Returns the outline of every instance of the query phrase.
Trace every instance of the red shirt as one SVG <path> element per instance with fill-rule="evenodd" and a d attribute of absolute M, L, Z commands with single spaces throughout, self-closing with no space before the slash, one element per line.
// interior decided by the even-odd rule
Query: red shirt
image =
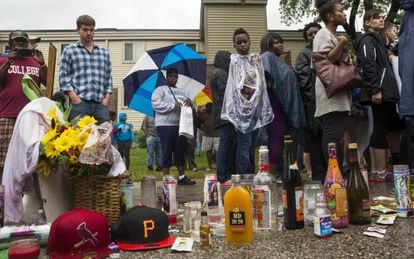
<path fill-rule="evenodd" d="M 22 78 L 25 73 L 29 74 L 36 83 L 40 86 L 40 82 L 42 82 L 42 74 L 41 69 L 37 61 L 32 58 L 23 58 L 19 59 L 16 59 L 10 66 L 4 81 L 0 85 L 0 118 L 16 118 L 25 105 L 30 101 L 23 92 L 21 82 L 22 84 Z M 0 67 L 9 59 L 5 58 L 0 58 Z"/>

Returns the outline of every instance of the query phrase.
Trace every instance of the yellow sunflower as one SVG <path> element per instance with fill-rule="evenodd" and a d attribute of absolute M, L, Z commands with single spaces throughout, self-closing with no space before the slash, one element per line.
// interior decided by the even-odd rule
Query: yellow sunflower
<path fill-rule="evenodd" d="M 45 136 L 42 138 L 41 142 L 44 146 L 45 145 L 55 138 L 56 136 L 56 129 L 49 129 Z"/>
<path fill-rule="evenodd" d="M 97 122 L 95 118 L 90 116 L 86 116 L 82 117 L 77 123 L 77 126 L 81 129 L 82 129 L 89 125 L 90 124 L 95 124 Z"/>
<path fill-rule="evenodd" d="M 57 158 L 59 156 L 60 152 L 57 150 L 56 149 L 54 144 L 52 143 L 54 142 L 49 142 L 44 145 L 44 150 L 46 157 L 53 158 Z"/>

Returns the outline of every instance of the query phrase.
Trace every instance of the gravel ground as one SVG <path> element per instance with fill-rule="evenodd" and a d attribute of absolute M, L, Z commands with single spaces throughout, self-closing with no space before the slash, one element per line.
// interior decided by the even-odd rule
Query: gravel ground
<path fill-rule="evenodd" d="M 404 219 L 398 218 L 394 225 L 388 227 L 384 239 L 365 236 L 361 233 L 368 227 L 352 225 L 342 231 L 344 233 L 336 234 L 326 239 L 319 239 L 314 236 L 312 227 L 308 226 L 301 230 L 289 231 L 281 229 L 276 233 L 268 236 L 255 236 L 252 245 L 236 246 L 227 244 L 224 237 L 216 236 L 212 236 L 212 247 L 208 250 L 204 250 L 200 248 L 198 243 L 194 242 L 193 251 L 187 253 L 179 252 L 181 253 L 173 252 L 170 248 L 150 251 L 146 251 L 126 252 L 122 251 L 118 254 L 119 258 L 236 258 L 348 258 L 414 258 L 414 218 Z M 177 186 L 177 200 L 181 205 L 185 202 L 202 200 L 203 184 L 203 180 L 197 180 L 197 184 L 193 186 Z M 393 186 L 392 184 L 375 184 L 370 186 L 371 196 L 384 195 L 388 195 Z M 135 183 L 135 200 L 140 203 L 140 183 Z M 186 236 L 181 231 L 176 236 Z M 158 194 L 162 193 L 158 182 Z M 182 227 L 178 224 L 172 227 L 176 228 Z M 45 257 L 43 249 L 41 257 Z M 279 222 L 280 227 L 283 222 Z"/>

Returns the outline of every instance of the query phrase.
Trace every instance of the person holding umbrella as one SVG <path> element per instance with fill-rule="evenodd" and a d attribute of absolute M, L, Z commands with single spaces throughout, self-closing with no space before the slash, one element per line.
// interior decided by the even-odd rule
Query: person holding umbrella
<path fill-rule="evenodd" d="M 151 99 L 152 107 L 155 112 L 155 123 L 158 133 L 160 139 L 162 152 L 161 159 L 161 165 L 164 175 L 169 175 L 169 170 L 173 163 L 172 157 L 174 154 L 174 163 L 177 167 L 179 175 L 178 184 L 181 185 L 191 185 L 196 184 L 185 175 L 185 156 L 186 136 L 179 136 L 179 129 L 180 111 L 182 106 L 191 106 L 191 100 L 186 92 L 176 87 L 176 85 L 178 78 L 178 70 L 173 67 L 167 68 L 167 85 L 157 87 L 153 93 Z"/>

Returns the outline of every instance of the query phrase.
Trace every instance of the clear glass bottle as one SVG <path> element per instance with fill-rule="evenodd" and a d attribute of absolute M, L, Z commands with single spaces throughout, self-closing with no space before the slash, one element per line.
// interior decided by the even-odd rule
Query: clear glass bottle
<path fill-rule="evenodd" d="M 193 220 L 192 225 L 192 230 L 197 231 L 199 230 L 201 222 L 201 213 L 202 207 L 200 204 L 196 209 L 196 213 Z"/>
<path fill-rule="evenodd" d="M 260 234 L 268 234 L 276 231 L 277 227 L 277 184 L 276 179 L 270 172 L 268 150 L 267 146 L 260 146 L 259 151 L 259 155 L 258 172 L 255 176 L 253 181 L 252 198 L 253 222 L 255 233 Z"/>
<path fill-rule="evenodd" d="M 191 231 L 191 223 L 192 225 L 191 216 L 191 211 L 189 205 L 189 203 L 185 203 L 184 206 L 183 224 L 183 229 L 184 233 L 190 233 Z"/>
<path fill-rule="evenodd" d="M 209 249 L 211 246 L 211 231 L 210 226 L 208 222 L 208 218 L 207 213 L 206 211 L 202 211 L 201 214 L 201 225 L 199 226 L 200 240 L 200 247 L 203 249 Z"/>
<path fill-rule="evenodd" d="M 316 207 L 316 203 L 317 195 L 319 194 L 323 194 L 323 189 L 320 181 L 308 181 L 310 182 L 305 182 L 303 196 L 304 194 L 304 213 L 305 223 L 308 225 L 313 225 L 314 221 L 314 214 Z"/>
<path fill-rule="evenodd" d="M 332 223 L 330 213 L 326 206 L 326 203 L 323 194 L 318 194 L 316 198 L 316 206 L 314 214 L 314 233 L 317 237 L 322 238 L 326 238 L 332 235 Z"/>

